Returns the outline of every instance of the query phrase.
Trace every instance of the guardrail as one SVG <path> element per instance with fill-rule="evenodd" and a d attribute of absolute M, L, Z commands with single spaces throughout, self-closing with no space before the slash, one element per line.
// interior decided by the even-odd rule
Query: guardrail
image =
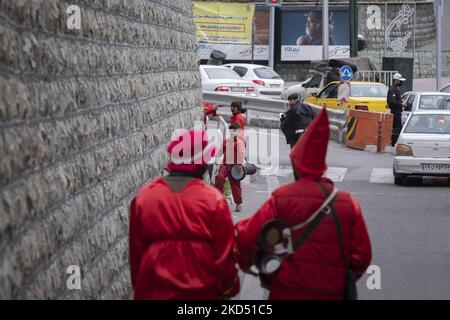
<path fill-rule="evenodd" d="M 220 106 L 230 106 L 231 102 L 237 100 L 242 102 L 244 107 L 247 111 L 247 124 L 252 124 L 252 111 L 256 111 L 276 114 L 276 118 L 269 120 L 275 122 L 277 128 L 279 125 L 279 114 L 288 110 L 287 101 L 270 99 L 257 97 L 239 96 L 224 93 L 212 92 L 203 92 L 203 101 L 207 103 L 216 104 Z M 349 111 L 346 111 L 334 109 L 327 109 L 328 111 L 329 119 L 332 131 L 332 138 L 340 143 L 344 142 L 346 122 L 347 122 Z M 321 111 L 323 107 L 311 104 L 308 104 L 317 112 Z"/>

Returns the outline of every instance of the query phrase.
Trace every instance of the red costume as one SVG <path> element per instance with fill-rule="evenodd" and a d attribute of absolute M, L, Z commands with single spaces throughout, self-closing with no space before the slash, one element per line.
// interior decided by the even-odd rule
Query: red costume
<path fill-rule="evenodd" d="M 300 179 L 275 191 L 252 218 L 239 222 L 236 227 L 238 233 L 237 240 L 237 253 L 241 267 L 245 270 L 251 266 L 253 253 L 256 247 L 260 229 L 266 222 L 275 218 L 290 222 L 294 225 L 304 222 L 319 208 L 326 198 L 318 183 L 320 182 L 331 194 L 333 183 L 328 179 L 321 177 L 327 171 L 325 161 L 329 135 L 329 124 L 327 114 L 324 109 L 310 125 L 306 132 L 292 150 L 291 157 L 296 174 L 300 175 Z M 312 299 L 316 300 L 343 299 L 345 278 L 345 264 L 340 251 L 339 239 L 333 219 L 328 215 L 321 222 L 308 238 L 294 254 L 286 258 L 272 283 L 270 299 Z M 339 192 L 334 205 L 342 227 L 345 252 L 349 260 L 351 270 L 360 278 L 370 264 L 371 258 L 371 246 L 365 223 L 358 202 L 346 192 Z M 299 238 L 305 229 L 294 232 L 294 239 Z"/>
<path fill-rule="evenodd" d="M 224 186 L 226 178 L 228 178 L 230 185 L 233 199 L 236 204 L 242 204 L 242 191 L 240 181 L 234 180 L 231 176 L 231 170 L 234 164 L 242 165 L 244 161 L 245 155 L 245 139 L 243 131 L 241 131 L 236 137 L 232 137 L 224 142 L 223 149 L 224 157 L 223 162 L 220 167 L 217 175 L 215 179 L 215 186 L 222 194 L 224 190 Z"/>
<path fill-rule="evenodd" d="M 182 299 L 190 300 L 217 299 L 221 297 L 233 297 L 239 290 L 239 279 L 233 253 L 235 244 L 233 222 L 227 203 L 222 194 L 199 179 L 180 176 L 172 176 L 157 179 L 142 188 L 132 202 L 131 207 L 129 239 L 131 278 L 136 299 Z M 208 143 L 202 140 L 200 149 L 195 149 L 196 142 L 188 142 L 191 150 L 200 150 L 200 154 L 191 154 L 187 156 L 184 148 L 181 155 L 184 159 L 183 163 L 174 163 L 174 152 L 180 154 L 180 146 L 195 135 L 195 131 L 191 131 L 172 142 L 168 148 L 173 161 L 168 165 L 172 175 L 176 172 L 189 172 L 201 168 L 214 152 Z M 170 179 L 179 179 L 183 184 L 175 191 Z M 204 159 L 195 164 L 186 162 L 187 159 L 199 159 L 198 155 L 203 155 Z"/>
<path fill-rule="evenodd" d="M 238 122 L 241 126 L 242 130 L 244 130 L 245 126 L 245 120 L 241 113 L 239 112 L 240 113 L 233 114 L 230 119 L 230 125 L 232 125 L 236 122 Z"/>
<path fill-rule="evenodd" d="M 206 125 L 206 120 L 208 117 L 209 116 L 213 117 L 217 116 L 217 112 L 218 106 L 214 104 L 210 104 L 203 102 L 202 103 L 202 107 L 204 111 L 204 122 Z"/>

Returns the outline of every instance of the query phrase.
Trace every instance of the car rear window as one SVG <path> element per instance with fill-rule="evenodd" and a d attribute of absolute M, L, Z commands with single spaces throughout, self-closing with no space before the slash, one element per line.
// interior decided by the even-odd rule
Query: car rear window
<path fill-rule="evenodd" d="M 234 71 L 230 69 L 226 68 L 206 68 L 204 69 L 210 80 L 211 79 L 233 79 L 233 80 L 237 79 L 241 79 L 241 77 Z"/>
<path fill-rule="evenodd" d="M 269 68 L 258 68 L 254 69 L 255 74 L 260 78 L 265 79 L 281 79 L 280 75 L 279 75 L 273 70 Z"/>
<path fill-rule="evenodd" d="M 363 84 L 351 84 L 351 97 L 368 97 L 387 98 L 388 87 L 387 89 L 387 87 L 383 85 Z"/>
<path fill-rule="evenodd" d="M 435 134 L 450 134 L 450 115 L 413 115 L 408 123 L 407 127 L 405 129 L 405 133 L 412 133 Z"/>
<path fill-rule="evenodd" d="M 442 95 L 423 95 L 419 103 L 419 109 L 439 109 L 441 105 L 443 102 L 447 97 Z"/>

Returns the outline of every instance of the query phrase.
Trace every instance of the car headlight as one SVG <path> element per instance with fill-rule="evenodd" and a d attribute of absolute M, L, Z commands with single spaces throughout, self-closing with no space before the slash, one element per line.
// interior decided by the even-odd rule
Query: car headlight
<path fill-rule="evenodd" d="M 396 150 L 396 155 L 399 156 L 413 156 L 412 148 L 410 146 L 402 144 L 398 144 Z"/>

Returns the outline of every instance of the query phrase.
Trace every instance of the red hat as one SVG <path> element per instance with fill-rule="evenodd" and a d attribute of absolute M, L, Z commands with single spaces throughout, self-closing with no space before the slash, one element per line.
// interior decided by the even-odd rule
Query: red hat
<path fill-rule="evenodd" d="M 211 143 L 209 141 L 207 137 L 206 131 L 196 130 L 182 132 L 174 141 L 173 139 L 167 148 L 167 151 L 170 155 L 170 161 L 167 167 L 170 171 L 195 171 L 201 168 L 210 160 L 215 156 L 215 146 Z"/>
<path fill-rule="evenodd" d="M 315 180 L 319 180 L 327 170 L 326 159 L 327 150 L 330 132 L 328 116 L 326 109 L 324 108 L 320 113 L 308 127 L 306 131 L 291 151 L 291 158 L 295 172 L 303 176 L 308 176 L 314 178 Z"/>

